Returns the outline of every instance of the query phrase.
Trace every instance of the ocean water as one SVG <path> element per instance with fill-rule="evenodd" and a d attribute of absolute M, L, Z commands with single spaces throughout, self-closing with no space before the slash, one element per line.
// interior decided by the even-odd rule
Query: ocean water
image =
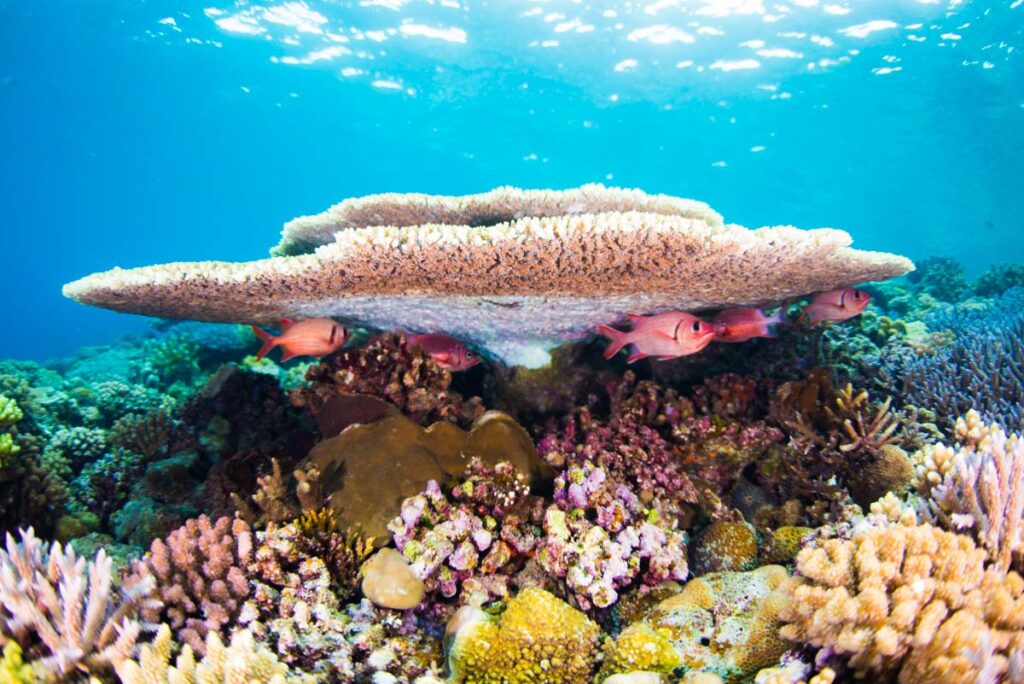
<path fill-rule="evenodd" d="M 95 271 L 180 260 L 247 260 L 264 256 L 284 222 L 353 196 L 391 190 L 465 194 L 503 185 L 558 189 L 592 181 L 701 199 L 740 225 L 835 226 L 851 232 L 857 246 L 911 256 L 953 255 L 973 274 L 995 261 L 1020 261 L 1024 240 L 1024 10 L 1020 2 L 695 0 L 634 2 L 495 2 L 371 0 L 360 2 L 8 2 L 0 3 L 0 190 L 4 248 L 0 282 L 11 332 L 0 339 L 0 358 L 47 359 L 146 328 L 145 320 L 81 307 L 61 297 L 61 284 Z"/>

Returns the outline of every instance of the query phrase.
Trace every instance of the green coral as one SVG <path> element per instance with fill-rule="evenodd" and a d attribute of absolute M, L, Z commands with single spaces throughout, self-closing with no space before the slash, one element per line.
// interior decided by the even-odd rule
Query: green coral
<path fill-rule="evenodd" d="M 31 684 L 40 681 L 31 665 L 24 663 L 22 655 L 22 650 L 19 644 L 12 640 L 3 646 L 3 656 L 0 660 L 0 684 Z"/>
<path fill-rule="evenodd" d="M 15 400 L 0 394 L 0 429 L 8 429 L 20 421 L 24 418 L 24 414 Z"/>
<path fill-rule="evenodd" d="M 629 625 L 614 642 L 607 643 L 600 677 L 642 670 L 668 675 L 679 672 L 680 667 L 694 671 L 715 673 L 727 683 L 747 681 L 761 668 L 774 665 L 790 645 L 777 634 L 780 625 L 779 612 L 789 598 L 777 589 L 788 576 L 786 569 L 777 565 L 767 565 L 748 572 L 728 572 L 712 573 L 688 582 L 680 593 L 661 602 L 640 621 Z"/>
<path fill-rule="evenodd" d="M 600 635 L 599 627 L 583 614 L 548 592 L 535 587 L 528 587 L 509 601 L 506 610 L 498 617 L 491 616 L 472 606 L 462 608 L 448 627 L 451 640 L 449 660 L 453 675 L 450 681 L 478 684 L 530 684 L 544 682 L 589 683 L 597 654 Z"/>
<path fill-rule="evenodd" d="M 994 264 L 975 281 L 973 288 L 975 294 L 986 297 L 997 296 L 1013 287 L 1024 286 L 1024 264 Z"/>

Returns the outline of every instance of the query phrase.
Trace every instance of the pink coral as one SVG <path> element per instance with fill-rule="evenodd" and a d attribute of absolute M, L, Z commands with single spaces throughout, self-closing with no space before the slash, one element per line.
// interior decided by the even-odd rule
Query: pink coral
<path fill-rule="evenodd" d="M 158 539 L 153 542 L 149 553 L 135 564 L 133 573 L 127 582 L 129 586 L 140 581 L 155 581 L 160 604 L 143 610 L 143 617 L 152 622 L 166 621 L 174 630 L 177 638 L 187 643 L 198 653 L 205 653 L 205 636 L 213 630 L 226 638 L 226 630 L 234 624 L 242 605 L 251 592 L 245 569 L 253 558 L 253 538 L 249 525 L 242 520 L 223 517 L 212 523 L 205 515 L 188 521 L 164 540 Z"/>

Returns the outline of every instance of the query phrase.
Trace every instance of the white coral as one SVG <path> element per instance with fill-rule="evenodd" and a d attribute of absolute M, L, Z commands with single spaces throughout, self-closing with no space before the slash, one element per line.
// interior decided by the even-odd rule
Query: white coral
<path fill-rule="evenodd" d="M 20 531 L 21 542 L 17 542 L 11 534 L 6 535 L 6 551 L 0 550 L 0 643 L 11 637 L 29 649 L 36 640 L 49 655 L 32 662 L 37 671 L 50 675 L 62 675 L 77 669 L 89 672 L 109 669 L 132 654 L 142 625 L 134 617 L 152 589 L 152 583 L 140 583 L 125 592 L 119 601 L 112 600 L 112 561 L 102 549 L 92 562 L 78 557 L 72 549 L 55 542 L 48 550 L 30 528 Z"/>

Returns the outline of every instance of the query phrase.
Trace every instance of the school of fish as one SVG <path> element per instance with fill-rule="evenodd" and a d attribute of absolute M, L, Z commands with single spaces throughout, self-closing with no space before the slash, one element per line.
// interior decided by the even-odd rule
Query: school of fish
<path fill-rule="evenodd" d="M 776 326 L 805 326 L 809 328 L 823 322 L 832 323 L 845 321 L 862 313 L 871 302 L 870 295 L 856 288 L 848 287 L 813 294 L 794 322 L 787 317 L 790 302 L 783 304 L 774 315 L 768 316 L 762 308 L 743 307 L 724 310 L 714 315 L 710 322 L 688 312 L 668 312 L 648 316 L 636 313 L 626 314 L 633 326 L 630 331 L 622 331 L 607 325 L 598 325 L 595 330 L 609 340 L 603 357 L 610 359 L 627 345 L 633 346 L 626 363 L 650 357 L 665 360 L 698 353 L 712 342 L 739 343 L 753 339 L 776 337 Z M 316 318 L 299 321 L 281 319 L 281 333 L 276 336 L 256 326 L 251 329 L 263 343 L 256 356 L 261 359 L 277 346 L 282 349 L 281 362 L 301 355 L 319 358 L 335 352 L 347 343 L 351 336 L 347 328 L 331 318 Z M 478 364 L 481 359 L 458 340 L 442 333 L 413 334 L 402 331 L 410 347 L 419 347 L 441 367 L 452 372 L 464 371 Z"/>

